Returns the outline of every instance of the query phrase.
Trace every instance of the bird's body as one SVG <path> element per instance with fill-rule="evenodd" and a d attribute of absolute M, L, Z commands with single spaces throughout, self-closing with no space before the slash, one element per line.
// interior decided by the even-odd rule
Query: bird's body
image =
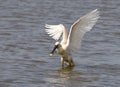
<path fill-rule="evenodd" d="M 47 23 L 45 27 L 47 28 L 46 31 L 53 39 L 57 40 L 59 40 L 62 35 L 62 39 L 61 42 L 56 41 L 58 42 L 55 43 L 55 46 L 53 50 L 50 54 L 51 57 L 56 49 L 57 53 L 61 55 L 61 63 L 63 68 L 65 63 L 66 63 L 70 66 L 74 66 L 75 65 L 72 59 L 72 53 L 73 53 L 80 48 L 82 37 L 83 39 L 84 34 L 88 31 L 90 31 L 97 21 L 99 17 L 99 12 L 96 8 L 96 10 L 94 10 L 84 16 L 80 18 L 71 26 L 69 34 L 68 33 L 66 29 L 62 24 L 56 25 L 48 25 Z"/>
<path fill-rule="evenodd" d="M 74 66 L 75 65 L 68 51 L 66 50 L 68 49 L 64 49 L 61 44 L 58 44 L 58 47 L 56 49 L 57 53 L 61 55 L 61 63 L 62 67 L 64 67 L 64 63 L 66 63 L 70 66 Z"/>

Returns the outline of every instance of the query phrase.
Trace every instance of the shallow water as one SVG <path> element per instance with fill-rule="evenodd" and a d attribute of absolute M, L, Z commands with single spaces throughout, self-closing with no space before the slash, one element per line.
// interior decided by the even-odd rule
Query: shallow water
<path fill-rule="evenodd" d="M 119 87 L 120 85 L 120 0 L 1 0 L 0 3 L 0 87 Z M 97 8 L 100 9 L 101 17 L 91 32 L 87 33 L 84 38 L 81 49 L 74 56 L 74 60 L 76 64 L 75 68 L 70 68 L 70 67 L 63 69 L 60 68 L 60 59 L 58 55 L 50 58 L 48 55 L 52 49 L 55 41 L 45 33 L 44 28 L 44 23 L 53 24 L 57 24 L 62 23 L 69 29 L 70 25 L 78 18 L 83 15 Z"/>

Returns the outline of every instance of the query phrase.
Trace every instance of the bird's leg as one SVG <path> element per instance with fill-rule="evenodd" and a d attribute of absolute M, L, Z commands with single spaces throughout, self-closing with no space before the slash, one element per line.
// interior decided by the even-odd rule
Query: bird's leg
<path fill-rule="evenodd" d="M 61 59 L 61 64 L 63 69 L 65 65 L 63 64 L 66 64 L 71 67 L 75 66 L 74 62 L 71 57 L 66 56 L 62 56 Z"/>
<path fill-rule="evenodd" d="M 71 59 L 73 58 L 69 58 L 68 60 L 69 66 L 75 66 L 75 64 L 73 60 Z"/>
<path fill-rule="evenodd" d="M 62 69 L 64 66 L 64 60 L 62 56 L 61 58 L 61 63 Z"/>

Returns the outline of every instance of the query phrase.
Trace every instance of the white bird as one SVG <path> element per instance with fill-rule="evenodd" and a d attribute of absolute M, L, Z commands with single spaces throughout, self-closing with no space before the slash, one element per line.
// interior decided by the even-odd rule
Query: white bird
<path fill-rule="evenodd" d="M 48 55 L 53 56 L 54 51 L 56 50 L 59 55 L 60 53 L 61 57 L 61 64 L 63 68 L 65 64 L 65 63 L 69 65 L 67 66 L 73 66 L 75 65 L 72 59 L 72 54 L 80 48 L 81 42 L 81 41 L 83 37 L 86 32 L 90 31 L 97 21 L 99 17 L 99 11 L 96 9 L 92 11 L 85 15 L 80 18 L 75 22 L 73 24 L 70 28 L 70 30 L 69 34 L 68 34 L 66 29 L 63 24 L 55 25 L 49 25 L 47 24 L 45 25 L 46 29 L 45 29 L 46 31 L 49 35 L 50 36 L 57 41 L 53 50 L 53 51 Z M 61 42 L 58 42 L 58 41 L 61 37 L 62 37 L 62 38 Z"/>

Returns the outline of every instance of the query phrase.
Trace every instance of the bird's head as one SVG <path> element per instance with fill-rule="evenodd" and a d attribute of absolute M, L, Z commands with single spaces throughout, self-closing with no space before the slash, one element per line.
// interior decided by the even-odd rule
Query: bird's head
<path fill-rule="evenodd" d="M 53 55 L 55 51 L 58 47 L 58 45 L 61 43 L 57 42 L 56 42 L 54 47 L 52 51 L 50 52 L 49 56 L 53 56 Z"/>

